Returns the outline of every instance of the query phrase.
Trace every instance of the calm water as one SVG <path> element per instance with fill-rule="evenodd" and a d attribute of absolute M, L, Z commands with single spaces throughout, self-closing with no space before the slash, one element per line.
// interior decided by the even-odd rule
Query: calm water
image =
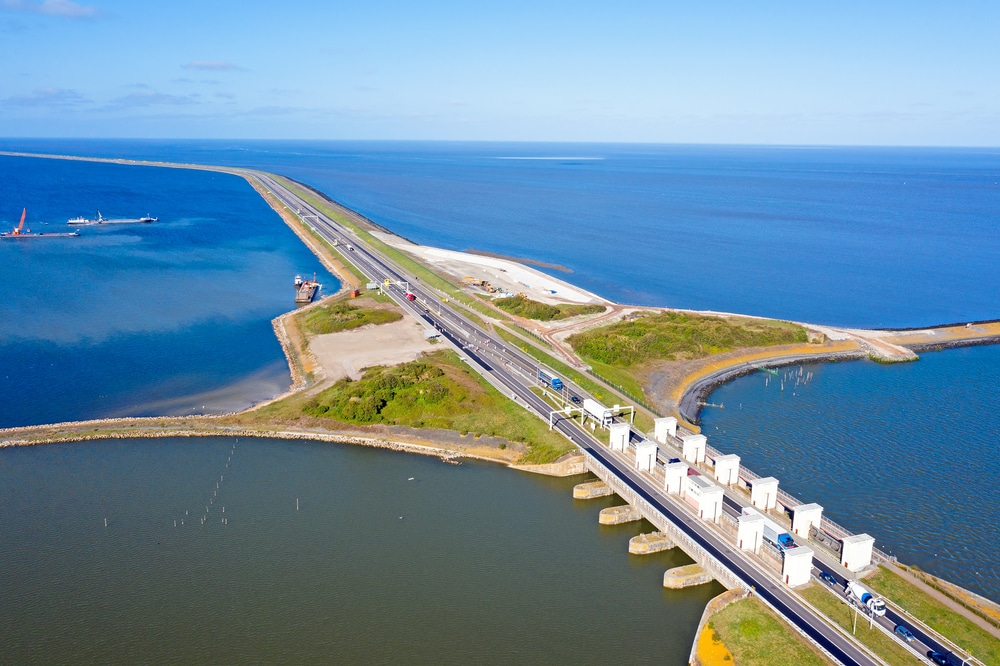
<path fill-rule="evenodd" d="M 150 212 L 161 220 L 154 224 L 82 227 L 80 238 L 5 240 L 0 245 L 0 427 L 106 416 L 201 413 L 235 410 L 280 393 L 290 382 L 287 365 L 269 320 L 294 307 L 292 281 L 296 273 L 321 269 L 318 261 L 242 178 L 196 171 L 20 158 L 0 157 L 1 226 L 8 228 L 17 223 L 23 206 L 29 210 L 26 225 L 36 231 L 67 231 L 66 219 L 82 215 L 94 218 L 98 207 L 106 217 L 136 217 Z M 320 270 L 324 285 L 336 290 L 336 280 Z"/>
<path fill-rule="evenodd" d="M 723 588 L 715 584 L 679 592 L 662 590 L 662 571 L 687 561 L 682 555 L 628 556 L 627 543 L 638 527 L 600 528 L 597 513 L 608 501 L 577 502 L 572 499 L 573 480 L 538 478 L 486 464 L 449 465 L 430 458 L 334 445 L 241 438 L 101 442 L 0 450 L 0 562 L 0 663 L 416 663 L 685 663 L 703 605 Z"/>
<path fill-rule="evenodd" d="M 814 377 L 806 386 L 787 380 L 784 392 L 773 378 L 766 388 L 764 374 L 748 375 L 714 391 L 709 401 L 726 407 L 703 411 L 703 430 L 718 449 L 739 454 L 743 463 L 759 474 L 777 477 L 782 488 L 803 501 L 821 503 L 828 516 L 853 531 L 871 533 L 880 548 L 908 562 L 1000 600 L 1000 565 L 995 546 L 1000 543 L 1000 505 L 996 500 L 997 444 L 1000 439 L 1000 396 L 996 389 L 1000 376 L 1000 345 L 922 354 L 920 362 L 885 366 L 865 361 L 800 366 Z"/>
<path fill-rule="evenodd" d="M 1000 150 L 540 144 L 345 142 L 256 142 L 52 141 L 3 139 L 0 148 L 230 164 L 266 168 L 307 182 L 413 241 L 454 249 L 484 249 L 564 265 L 574 270 L 573 283 L 622 302 L 758 314 L 809 322 L 862 326 L 918 326 L 998 317 L 996 293 L 1000 290 Z"/>

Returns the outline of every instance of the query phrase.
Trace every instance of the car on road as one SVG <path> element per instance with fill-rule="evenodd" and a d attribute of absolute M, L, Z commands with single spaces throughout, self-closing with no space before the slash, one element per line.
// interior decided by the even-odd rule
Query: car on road
<path fill-rule="evenodd" d="M 580 399 L 578 396 L 574 395 L 572 395 L 571 398 L 570 398 L 573 403 L 578 404 L 580 403 Z"/>
<path fill-rule="evenodd" d="M 833 575 L 826 571 L 821 571 L 819 575 L 820 579 L 827 584 L 832 587 L 836 587 L 838 585 L 838 581 L 836 579 Z"/>
<path fill-rule="evenodd" d="M 935 651 L 931 651 L 927 653 L 928 658 L 934 663 L 940 666 L 950 666 L 951 662 L 945 654 Z"/>
<path fill-rule="evenodd" d="M 894 630 L 894 634 L 907 642 L 911 642 L 915 640 L 915 637 L 911 631 L 905 626 L 900 624 L 895 626 Z"/>

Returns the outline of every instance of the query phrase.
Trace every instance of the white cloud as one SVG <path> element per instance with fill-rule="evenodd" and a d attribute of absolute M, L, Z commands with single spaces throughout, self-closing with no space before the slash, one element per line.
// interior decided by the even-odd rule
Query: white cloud
<path fill-rule="evenodd" d="M 212 71 L 245 71 L 244 68 L 237 65 L 226 61 L 218 61 L 196 60 L 187 63 L 181 66 L 187 69 L 192 69 Z"/>
<path fill-rule="evenodd" d="M 37 88 L 29 93 L 7 97 L 3 101 L 3 105 L 17 107 L 37 107 L 41 106 L 52 107 L 66 107 L 79 105 L 88 101 L 85 97 L 75 90 L 52 87 Z"/>
<path fill-rule="evenodd" d="M 41 0 L 41 2 L 30 0 L 0 0 L 0 9 L 30 13 L 77 18 L 87 18 L 96 16 L 98 12 L 94 7 L 82 5 L 72 0 Z"/>
<path fill-rule="evenodd" d="M 116 99 L 111 102 L 109 106 L 114 108 L 133 107 L 166 106 L 175 106 L 192 104 L 197 103 L 196 95 L 190 95 L 182 96 L 151 91 L 147 92 L 135 92 Z"/>

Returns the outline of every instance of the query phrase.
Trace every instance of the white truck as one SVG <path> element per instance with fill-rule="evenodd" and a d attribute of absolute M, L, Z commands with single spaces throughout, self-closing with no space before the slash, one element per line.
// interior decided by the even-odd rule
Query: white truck
<path fill-rule="evenodd" d="M 586 397 L 583 402 L 583 409 L 603 427 L 607 427 L 612 423 L 614 415 L 614 411 L 605 407 L 596 401 Z"/>
<path fill-rule="evenodd" d="M 883 599 L 875 595 L 859 583 L 855 581 L 848 581 L 846 588 L 846 592 L 852 600 L 868 609 L 875 617 L 881 617 L 885 615 L 886 611 L 886 606 Z"/>

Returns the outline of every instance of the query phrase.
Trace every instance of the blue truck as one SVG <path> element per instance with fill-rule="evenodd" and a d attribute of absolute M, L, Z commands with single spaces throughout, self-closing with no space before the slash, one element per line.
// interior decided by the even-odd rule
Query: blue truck
<path fill-rule="evenodd" d="M 562 381 L 559 377 L 550 377 L 539 369 L 538 374 L 538 380 L 547 384 L 553 389 L 560 392 L 563 389 L 564 385 Z"/>

